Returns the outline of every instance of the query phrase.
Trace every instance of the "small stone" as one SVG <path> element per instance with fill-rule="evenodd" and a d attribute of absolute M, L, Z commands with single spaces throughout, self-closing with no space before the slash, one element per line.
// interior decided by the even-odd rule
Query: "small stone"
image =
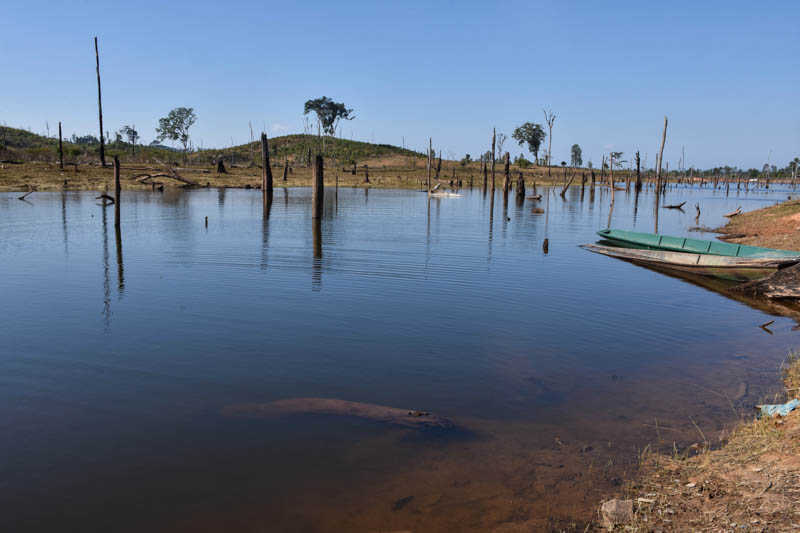
<path fill-rule="evenodd" d="M 601 513 L 604 527 L 610 531 L 617 525 L 623 524 L 631 520 L 633 516 L 633 500 L 621 500 L 613 499 L 602 504 L 601 509 Z"/>
<path fill-rule="evenodd" d="M 696 487 L 696 483 L 692 482 L 691 482 L 684 485 L 688 488 L 692 488 Z"/>

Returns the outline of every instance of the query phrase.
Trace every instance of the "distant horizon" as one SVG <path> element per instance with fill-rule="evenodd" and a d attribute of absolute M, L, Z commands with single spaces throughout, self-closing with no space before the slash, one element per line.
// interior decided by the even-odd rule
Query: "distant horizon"
<path fill-rule="evenodd" d="M 551 109 L 555 115 L 552 162 L 568 161 L 572 144 L 582 146 L 584 162 L 599 167 L 603 155 L 620 150 L 629 161 L 637 149 L 651 169 L 659 146 L 664 114 L 670 119 L 663 163 L 676 170 L 685 151 L 685 168 L 784 166 L 800 153 L 800 70 L 794 68 L 800 40 L 796 25 L 800 4 L 774 2 L 757 6 L 743 2 L 643 6 L 630 1 L 602 7 L 588 2 L 565 5 L 514 3 L 490 6 L 474 3 L 397 6 L 356 2 L 333 5 L 317 2 L 275 6 L 246 1 L 220 20 L 216 3 L 208 2 L 112 6 L 90 0 L 79 6 L 26 3 L 6 7 L 8 25 L 0 38 L 8 80 L 0 88 L 0 123 L 41 134 L 63 122 L 64 136 L 98 134 L 94 36 L 99 40 L 105 130 L 113 133 L 126 125 L 136 125 L 145 145 L 154 139 L 158 119 L 177 106 L 193 107 L 199 119 L 190 131 L 194 147 L 218 149 L 250 142 L 250 121 L 256 138 L 263 129 L 270 137 L 303 132 L 303 102 L 325 95 L 354 109 L 355 120 L 341 123 L 343 138 L 426 151 L 429 136 L 447 159 L 476 158 L 489 149 L 493 126 L 509 137 L 503 150 L 532 160 L 532 155 L 510 138 L 514 128 L 526 121 L 544 124 L 543 109 Z"/>

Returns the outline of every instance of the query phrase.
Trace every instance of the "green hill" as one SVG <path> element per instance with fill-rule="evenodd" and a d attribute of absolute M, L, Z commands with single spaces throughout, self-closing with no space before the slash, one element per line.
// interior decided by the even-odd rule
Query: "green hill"
<path fill-rule="evenodd" d="M 389 156 L 426 157 L 414 151 L 386 144 L 376 144 L 330 137 L 320 138 L 314 135 L 292 134 L 269 139 L 270 156 L 275 164 L 287 158 L 294 164 L 307 164 L 309 149 L 312 154 L 322 151 L 327 159 L 334 158 L 342 164 Z M 29 161 L 56 161 L 58 157 L 58 140 L 33 133 L 22 129 L 0 126 L 0 159 L 17 159 Z M 253 161 L 257 164 L 261 163 L 260 140 L 250 143 L 224 148 L 209 148 L 192 152 L 188 157 L 192 164 L 210 165 L 220 157 L 228 163 L 244 164 Z M 124 161 L 174 160 L 183 157 L 170 148 L 141 145 L 134 147 L 123 141 L 113 141 L 106 144 L 105 150 L 108 158 L 118 155 Z M 99 157 L 99 141 L 91 135 L 63 141 L 65 160 L 85 160 Z"/>

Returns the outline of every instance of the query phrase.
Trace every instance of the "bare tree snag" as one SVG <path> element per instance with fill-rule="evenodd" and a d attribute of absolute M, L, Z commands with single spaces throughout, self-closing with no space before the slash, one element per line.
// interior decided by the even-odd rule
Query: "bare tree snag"
<path fill-rule="evenodd" d="M 524 198 L 525 196 L 525 183 L 522 171 L 520 171 L 518 176 L 516 194 L 517 199 Z"/>
<path fill-rule="evenodd" d="M 497 129 L 493 128 L 492 147 L 492 156 L 491 175 L 492 173 L 491 190 L 493 191 L 495 188 L 495 169 L 496 159 L 495 155 L 496 145 L 496 130 Z"/>
<path fill-rule="evenodd" d="M 113 164 L 114 162 L 114 188 L 116 201 L 115 204 L 115 227 L 118 228 L 120 227 L 120 197 L 121 193 L 120 172 L 120 165 L 118 156 L 114 154 Z"/>
<path fill-rule="evenodd" d="M 431 178 L 432 156 L 432 138 L 429 138 L 429 148 L 428 152 L 427 171 L 427 194 L 430 195 L 431 191 Z"/>
<path fill-rule="evenodd" d="M 660 194 L 661 186 L 661 175 L 662 167 L 663 153 L 667 132 L 668 120 L 665 114 L 664 121 L 664 125 L 661 144 L 657 159 L 657 173 L 656 177 L 657 187 L 657 195 Z"/>
<path fill-rule="evenodd" d="M 547 161 L 548 167 L 548 176 L 552 175 L 551 174 L 551 168 L 552 146 L 552 130 L 555 118 L 555 116 L 551 110 L 543 110 L 547 125 L 549 129 L 548 142 L 549 142 L 548 147 Z"/>
<path fill-rule="evenodd" d="M 63 154 L 62 130 L 62 128 L 61 123 L 59 120 L 59 161 L 60 169 L 64 169 Z"/>
<path fill-rule="evenodd" d="M 288 161 L 288 155 L 285 159 L 285 163 L 283 173 L 283 181 L 286 182 L 288 177 L 288 172 L 289 168 Z"/>
<path fill-rule="evenodd" d="M 641 191 L 642 187 L 641 177 L 640 170 L 640 155 L 638 149 L 635 155 L 636 167 L 636 180 L 635 191 Z"/>
<path fill-rule="evenodd" d="M 219 174 L 227 174 L 227 170 L 226 170 L 224 165 L 224 161 L 222 157 L 221 157 L 217 159 L 216 166 L 216 172 Z"/>
<path fill-rule="evenodd" d="M 324 197 L 324 168 L 322 155 L 317 155 L 315 158 L 315 162 L 313 170 L 312 193 L 312 219 L 319 219 L 322 217 Z"/>
<path fill-rule="evenodd" d="M 262 132 L 261 137 L 262 167 L 262 191 L 269 195 L 273 194 L 273 177 L 269 157 L 269 152 L 268 141 L 266 133 Z"/>
<path fill-rule="evenodd" d="M 96 68 L 98 91 L 98 110 L 99 118 L 100 140 L 100 154 L 101 166 L 105 167 L 106 165 L 105 159 L 104 142 L 103 117 L 102 116 L 101 87 L 99 61 L 98 41 L 96 36 L 94 42 L 96 54 Z"/>
<path fill-rule="evenodd" d="M 510 182 L 510 155 L 507 151 L 504 156 L 504 181 L 503 185 L 504 195 L 507 195 L 508 193 Z"/>

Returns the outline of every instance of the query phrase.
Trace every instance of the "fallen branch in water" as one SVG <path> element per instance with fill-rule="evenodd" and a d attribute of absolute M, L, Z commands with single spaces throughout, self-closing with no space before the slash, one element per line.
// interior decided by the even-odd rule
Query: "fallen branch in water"
<path fill-rule="evenodd" d="M 751 281 L 737 285 L 729 289 L 732 292 L 742 293 L 754 296 L 760 296 L 772 299 L 800 299 L 800 265 L 794 265 L 782 269 L 763 279 Z"/>
<path fill-rule="evenodd" d="M 730 218 L 739 215 L 741 212 L 741 206 L 739 206 L 735 211 L 725 214 L 722 216 Z"/>
<path fill-rule="evenodd" d="M 321 414 L 350 416 L 412 428 L 422 429 L 427 428 L 450 428 L 455 426 L 450 420 L 422 411 L 395 408 L 380 405 L 355 402 L 329 398 L 291 398 L 267 403 L 236 406 L 226 409 L 225 414 L 235 416 L 260 418 L 296 414 Z"/>
<path fill-rule="evenodd" d="M 115 198 L 106 194 L 103 194 L 95 198 L 96 200 L 98 199 L 102 199 L 106 201 L 110 204 L 114 204 L 115 202 Z"/>
<path fill-rule="evenodd" d="M 33 192 L 34 192 L 31 185 L 29 183 L 28 185 L 29 191 L 22 195 L 23 196 L 18 197 L 18 200 L 22 200 L 24 201 L 26 197 L 27 196 Z"/>
<path fill-rule="evenodd" d="M 683 209 L 681 208 L 685 205 L 686 201 L 683 202 L 679 204 L 664 205 L 663 207 L 667 209 Z"/>

